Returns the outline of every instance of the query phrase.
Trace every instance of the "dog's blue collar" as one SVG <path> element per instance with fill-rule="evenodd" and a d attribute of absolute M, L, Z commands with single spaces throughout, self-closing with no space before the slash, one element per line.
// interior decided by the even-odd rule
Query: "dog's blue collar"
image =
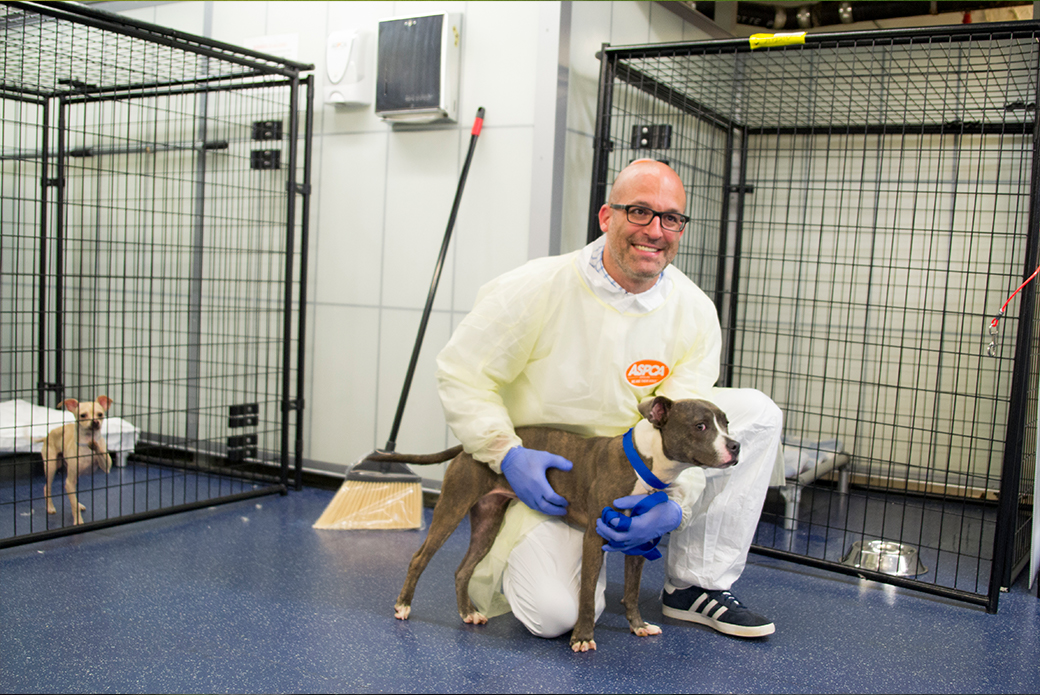
<path fill-rule="evenodd" d="M 664 490 L 668 485 L 659 480 L 644 463 L 636 449 L 635 449 L 633 436 L 634 428 L 631 428 L 623 437 L 624 450 L 629 461 L 638 476 L 643 482 L 657 490 Z"/>

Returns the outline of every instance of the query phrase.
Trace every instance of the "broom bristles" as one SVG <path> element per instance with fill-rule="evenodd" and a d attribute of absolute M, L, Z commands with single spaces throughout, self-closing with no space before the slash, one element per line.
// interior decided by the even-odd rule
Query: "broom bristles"
<path fill-rule="evenodd" d="M 423 506 L 421 482 L 367 482 L 347 479 L 342 485 L 319 519 L 312 526 L 316 529 L 351 530 L 358 529 L 416 529 L 421 527 Z"/>

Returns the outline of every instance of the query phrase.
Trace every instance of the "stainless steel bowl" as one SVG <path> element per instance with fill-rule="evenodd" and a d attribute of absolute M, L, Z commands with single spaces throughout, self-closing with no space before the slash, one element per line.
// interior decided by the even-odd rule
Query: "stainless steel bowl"
<path fill-rule="evenodd" d="M 842 560 L 842 564 L 847 566 L 880 572 L 896 576 L 916 576 L 928 572 L 919 559 L 917 549 L 911 546 L 891 541 L 879 540 L 872 541 L 858 541 L 854 542 L 850 551 Z"/>

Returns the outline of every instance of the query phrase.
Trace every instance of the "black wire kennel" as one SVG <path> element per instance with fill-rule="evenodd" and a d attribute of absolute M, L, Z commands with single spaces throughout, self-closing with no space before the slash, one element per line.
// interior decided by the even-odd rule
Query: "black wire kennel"
<path fill-rule="evenodd" d="M 724 331 L 723 385 L 758 388 L 772 396 L 785 412 L 786 505 L 772 490 L 760 522 L 755 551 L 996 608 L 998 597 L 1028 562 L 1037 430 L 1037 295 L 1031 283 L 1009 304 L 989 356 L 989 325 L 1002 304 L 1037 267 L 1040 170 L 1036 111 L 1040 58 L 1040 23 L 1018 23 L 796 36 L 785 45 L 755 46 L 747 39 L 602 48 L 589 238 L 599 235 L 596 214 L 616 173 L 634 158 L 650 157 L 670 162 L 686 183 L 692 220 L 675 263 L 715 298 Z M 862 562 L 864 544 L 885 544 L 895 555 L 917 553 L 919 565 Z"/>
<path fill-rule="evenodd" d="M 304 65 L 70 3 L 5 3 L 1 5 L 0 178 L 0 547 L 233 500 L 286 491 L 300 483 L 303 346 L 313 82 Z M 66 397 L 90 401 L 102 393 L 116 401 L 103 431 L 116 466 L 79 479 L 85 524 L 76 527 L 58 475 L 54 498 L 57 514 L 45 514 L 39 438 L 63 422 L 60 405 Z"/>

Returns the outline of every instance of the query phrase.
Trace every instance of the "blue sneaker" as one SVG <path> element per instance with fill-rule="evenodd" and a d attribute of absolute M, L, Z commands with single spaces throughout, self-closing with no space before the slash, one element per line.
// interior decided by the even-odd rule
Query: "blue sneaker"
<path fill-rule="evenodd" d="M 774 633 L 775 625 L 766 618 L 755 613 L 746 608 L 728 591 L 715 591 L 692 587 L 685 589 L 677 589 L 667 581 L 662 596 L 662 612 L 667 617 L 706 625 L 722 633 L 733 636 L 746 638 L 763 637 Z"/>

